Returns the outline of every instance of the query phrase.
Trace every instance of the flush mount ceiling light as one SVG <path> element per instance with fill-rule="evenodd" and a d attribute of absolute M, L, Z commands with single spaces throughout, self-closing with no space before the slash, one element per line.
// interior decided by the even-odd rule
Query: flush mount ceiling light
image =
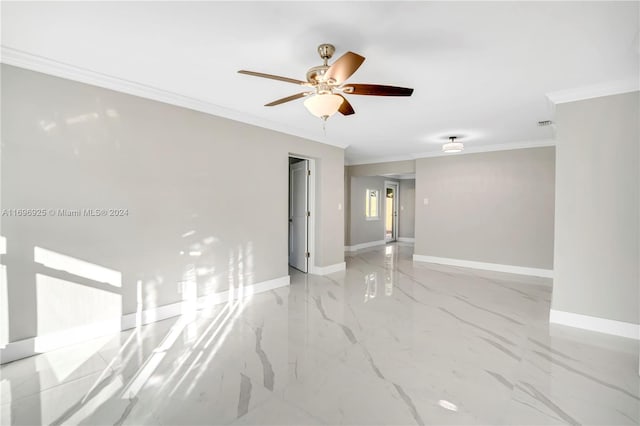
<path fill-rule="evenodd" d="M 463 143 L 459 142 L 455 142 L 455 141 L 457 137 L 455 136 L 450 136 L 449 139 L 450 141 L 442 146 L 442 151 L 446 153 L 455 153 L 463 151 L 464 147 Z"/>
<path fill-rule="evenodd" d="M 328 61 L 333 55 L 336 48 L 330 44 L 321 44 L 318 48 L 318 52 L 323 61 L 322 65 L 311 67 L 306 74 L 306 81 L 253 71 L 241 70 L 238 73 L 292 83 L 305 87 L 308 91 L 295 94 L 269 103 L 264 106 L 274 106 L 305 97 L 310 96 L 304 103 L 305 107 L 314 115 L 324 120 L 337 112 L 343 115 L 351 115 L 356 112 L 348 101 L 342 94 L 355 95 L 394 96 L 412 96 L 413 88 L 371 84 L 344 83 L 356 71 L 364 61 L 364 57 L 352 52 L 347 52 L 329 66 Z"/>

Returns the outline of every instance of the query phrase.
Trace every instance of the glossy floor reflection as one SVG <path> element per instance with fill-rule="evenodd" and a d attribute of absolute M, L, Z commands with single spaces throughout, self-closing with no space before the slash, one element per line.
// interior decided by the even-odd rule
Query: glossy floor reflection
<path fill-rule="evenodd" d="M 173 425 L 202 424 L 380 424 L 637 424 L 640 420 L 640 379 L 638 375 L 638 345 L 632 341 L 548 324 L 551 289 L 549 280 L 411 262 L 411 246 L 389 245 L 348 256 L 346 272 L 321 277 L 292 272 L 291 287 L 259 294 L 238 303 L 214 306 L 210 311 L 200 311 L 195 320 L 175 318 L 0 367 L 2 424 L 150 424 Z"/>

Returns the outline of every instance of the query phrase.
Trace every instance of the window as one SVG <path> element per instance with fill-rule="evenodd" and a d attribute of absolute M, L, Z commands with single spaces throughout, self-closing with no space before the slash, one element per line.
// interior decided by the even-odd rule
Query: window
<path fill-rule="evenodd" d="M 374 220 L 379 219 L 379 190 L 366 189 L 365 208 L 365 215 L 367 220 Z"/>

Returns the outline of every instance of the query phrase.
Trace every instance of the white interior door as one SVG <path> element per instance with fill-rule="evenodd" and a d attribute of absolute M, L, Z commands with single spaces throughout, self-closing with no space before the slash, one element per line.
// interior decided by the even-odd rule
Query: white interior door
<path fill-rule="evenodd" d="M 289 186 L 290 190 L 289 209 L 289 264 L 293 267 L 301 271 L 306 273 L 308 269 L 308 215 L 309 211 L 308 202 L 309 160 L 304 160 L 296 163 L 290 164 L 290 182 Z"/>

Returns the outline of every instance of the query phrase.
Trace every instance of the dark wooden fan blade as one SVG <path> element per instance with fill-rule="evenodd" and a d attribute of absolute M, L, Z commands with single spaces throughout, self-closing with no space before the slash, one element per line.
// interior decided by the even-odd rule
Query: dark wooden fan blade
<path fill-rule="evenodd" d="M 361 65 L 365 59 L 364 57 L 355 53 L 349 51 L 336 60 L 326 72 L 325 76 L 327 80 L 332 80 L 337 83 L 341 83 L 350 77 Z"/>
<path fill-rule="evenodd" d="M 288 102 L 294 100 L 301 98 L 306 96 L 313 92 L 303 92 L 283 98 L 277 100 L 264 105 L 267 106 L 273 106 Z"/>
<path fill-rule="evenodd" d="M 350 115 L 355 114 L 355 112 L 353 108 L 346 98 L 341 95 L 337 95 L 343 98 L 343 102 L 338 110 L 342 115 Z"/>
<path fill-rule="evenodd" d="M 381 96 L 411 96 L 414 89 L 401 87 L 370 84 L 349 84 L 342 87 L 343 92 L 349 94 Z"/>
<path fill-rule="evenodd" d="M 238 73 L 259 77 L 277 80 L 301 85 L 308 85 L 308 83 L 300 80 L 274 75 L 244 70 L 239 70 Z"/>

